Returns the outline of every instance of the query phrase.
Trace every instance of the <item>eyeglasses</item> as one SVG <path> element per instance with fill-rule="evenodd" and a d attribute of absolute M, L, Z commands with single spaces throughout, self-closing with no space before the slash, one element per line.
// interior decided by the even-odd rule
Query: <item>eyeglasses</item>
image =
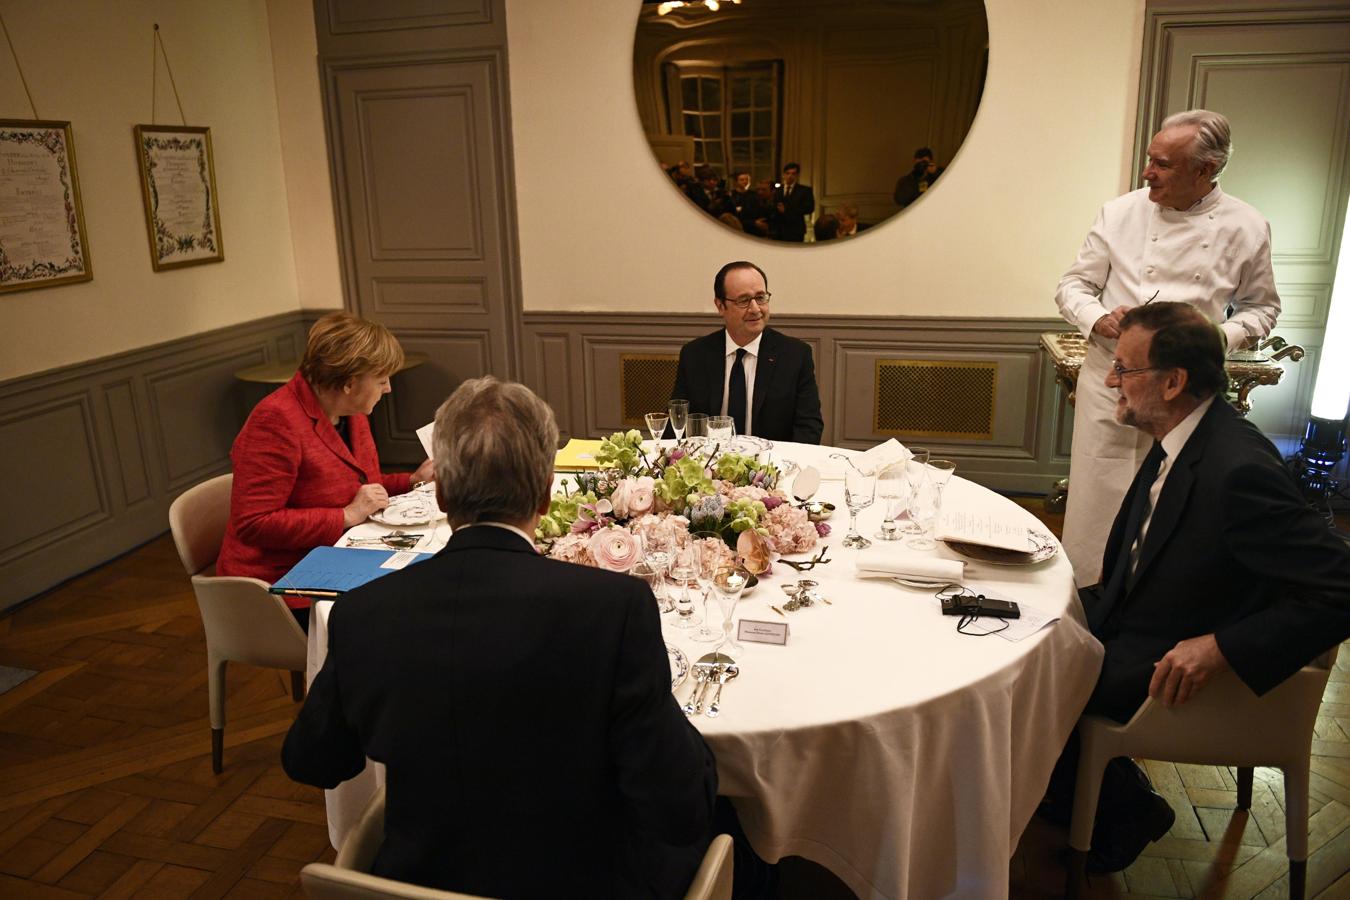
<path fill-rule="evenodd" d="M 772 295 L 768 292 L 750 297 L 737 299 L 723 298 L 721 302 L 733 305 L 738 309 L 743 311 L 748 309 L 752 302 L 756 303 L 761 307 L 768 306 Z"/>
<path fill-rule="evenodd" d="M 1111 369 L 1118 379 L 1123 379 L 1124 376 L 1142 372 L 1158 370 L 1161 367 L 1147 367 L 1127 368 L 1123 366 L 1117 361 L 1113 361 Z"/>

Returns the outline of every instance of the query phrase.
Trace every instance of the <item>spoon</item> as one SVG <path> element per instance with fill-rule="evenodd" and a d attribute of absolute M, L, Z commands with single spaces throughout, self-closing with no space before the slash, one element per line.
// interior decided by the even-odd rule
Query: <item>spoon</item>
<path fill-rule="evenodd" d="M 688 717 L 695 715 L 697 707 L 695 700 L 708 678 L 712 668 L 700 661 L 693 666 L 693 677 L 694 687 L 687 701 L 682 708 L 682 712 Z"/>
<path fill-rule="evenodd" d="M 717 689 L 705 714 L 711 718 L 720 715 L 720 700 L 722 689 L 726 682 L 734 679 L 739 673 L 739 666 L 733 662 L 720 668 L 717 677 Z"/>
<path fill-rule="evenodd" d="M 721 665 L 731 662 L 730 658 L 714 650 L 701 657 L 694 665 L 696 679 L 699 683 L 685 708 L 687 715 L 698 715 L 703 713 L 703 702 L 709 688 L 713 682 Z"/>

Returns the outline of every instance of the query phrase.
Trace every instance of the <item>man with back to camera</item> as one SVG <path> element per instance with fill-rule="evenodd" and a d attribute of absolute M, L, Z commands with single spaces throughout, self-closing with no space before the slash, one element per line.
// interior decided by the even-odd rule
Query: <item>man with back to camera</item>
<path fill-rule="evenodd" d="M 387 765 L 385 839 L 374 864 L 374 875 L 485 896 L 682 897 L 711 838 L 717 778 L 713 755 L 674 702 L 655 600 L 645 583 L 625 575 L 556 561 L 537 554 L 532 535 L 550 500 L 557 429 L 551 409 L 526 387 L 487 377 L 463 382 L 437 412 L 434 442 L 438 499 L 455 531 L 447 547 L 435 556 L 344 595 L 331 612 L 328 655 L 284 744 L 282 759 L 290 778 L 329 789 L 361 772 L 368 756 Z M 565 683 L 567 703 L 558 702 L 558 684 Z"/>
<path fill-rule="evenodd" d="M 1192 304 L 1161 301 L 1127 310 L 1118 321 L 1119 339 L 1103 384 L 1115 398 L 1115 420 L 1142 435 L 1151 447 L 1111 526 L 1102 564 L 1105 581 L 1079 591 L 1089 627 L 1105 648 L 1101 673 L 1085 711 L 1127 722 L 1148 696 L 1168 706 L 1186 703 L 1216 674 L 1230 668 L 1254 693 L 1263 694 L 1350 635 L 1350 549 L 1304 501 L 1275 447 L 1223 399 L 1226 335 Z M 1134 764 L 1122 756 L 1106 769 L 1088 871 L 1107 872 L 1123 869 L 1173 825 L 1174 813 Z M 1072 740 L 1052 779 L 1047 800 L 1067 822 L 1078 746 Z"/>
<path fill-rule="evenodd" d="M 779 225 L 774 236 L 777 240 L 796 242 L 804 241 L 806 233 L 806 218 L 814 212 L 815 206 L 813 190 L 809 185 L 799 183 L 801 165 L 795 162 L 789 162 L 782 169 L 783 182 L 774 192 L 775 215 Z"/>
<path fill-rule="evenodd" d="M 914 154 L 914 163 L 911 171 L 898 179 L 893 196 L 894 202 L 903 209 L 910 205 L 927 192 L 945 169 L 936 164 L 932 149 L 928 147 L 917 148 Z"/>
<path fill-rule="evenodd" d="M 1115 509 L 1148 448 L 1148 440 L 1114 421 L 1115 398 L 1104 386 L 1122 315 L 1129 309 L 1154 300 L 1190 302 L 1222 327 L 1230 350 L 1270 333 L 1280 310 L 1271 263 L 1269 226 L 1254 208 L 1221 190 L 1217 182 L 1231 154 L 1230 126 L 1224 116 L 1204 109 L 1170 115 L 1150 143 L 1143 178 L 1148 185 L 1104 204 L 1073 265 L 1060 281 L 1055 300 L 1063 317 L 1086 337 L 1089 343 L 1077 386 L 1068 501 L 1064 526 L 1064 545 L 1080 586 L 1096 582 L 1108 525 L 1101 511 Z"/>
<path fill-rule="evenodd" d="M 819 444 L 824 431 L 811 348 L 805 343 L 768 327 L 770 298 L 765 272 L 749 261 L 727 263 L 716 274 L 713 286 L 714 304 L 726 327 L 689 342 L 681 348 L 673 398 L 688 399 L 690 412 L 733 416 L 737 434 L 751 434 L 772 440 Z"/>

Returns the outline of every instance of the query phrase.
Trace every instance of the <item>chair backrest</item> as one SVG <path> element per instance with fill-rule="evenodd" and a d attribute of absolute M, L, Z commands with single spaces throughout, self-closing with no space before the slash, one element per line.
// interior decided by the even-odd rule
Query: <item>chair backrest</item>
<path fill-rule="evenodd" d="M 1335 647 L 1259 698 L 1232 670 L 1217 675 L 1186 703 L 1171 709 L 1149 699 L 1120 730 L 1128 736 L 1130 755 L 1187 763 L 1246 766 L 1294 764 L 1307 757 L 1309 741 L 1336 652 Z"/>
<path fill-rule="evenodd" d="M 355 900 L 359 898 L 397 897 L 416 898 L 465 898 L 469 895 L 420 888 L 367 874 L 372 867 L 384 838 L 384 825 L 386 788 L 381 784 L 367 806 L 358 825 L 350 832 L 339 851 L 334 865 L 311 864 L 302 870 L 302 881 L 309 896 L 318 900 Z M 730 900 L 733 880 L 733 844 L 730 835 L 718 835 L 711 843 L 685 896 L 685 900 Z"/>
<path fill-rule="evenodd" d="M 307 896 L 313 900 L 380 900 L 384 898 L 401 898 L 405 900 L 490 900 L 480 896 L 423 887 L 320 863 L 310 863 L 301 869 L 301 881 Z"/>
<path fill-rule="evenodd" d="M 180 559 L 189 576 L 197 575 L 211 565 L 218 556 L 228 519 L 233 475 L 227 473 L 196 485 L 175 499 L 169 508 L 169 523 Z"/>

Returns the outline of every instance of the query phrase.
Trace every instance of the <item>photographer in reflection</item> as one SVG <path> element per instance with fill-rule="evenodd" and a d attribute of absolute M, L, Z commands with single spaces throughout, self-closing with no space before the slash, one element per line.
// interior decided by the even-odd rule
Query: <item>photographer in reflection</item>
<path fill-rule="evenodd" d="M 933 152 L 930 147 L 919 147 L 914 154 L 914 163 L 911 171 L 897 181 L 893 198 L 896 204 L 902 208 L 906 208 L 928 191 L 945 169 L 936 164 Z"/>

